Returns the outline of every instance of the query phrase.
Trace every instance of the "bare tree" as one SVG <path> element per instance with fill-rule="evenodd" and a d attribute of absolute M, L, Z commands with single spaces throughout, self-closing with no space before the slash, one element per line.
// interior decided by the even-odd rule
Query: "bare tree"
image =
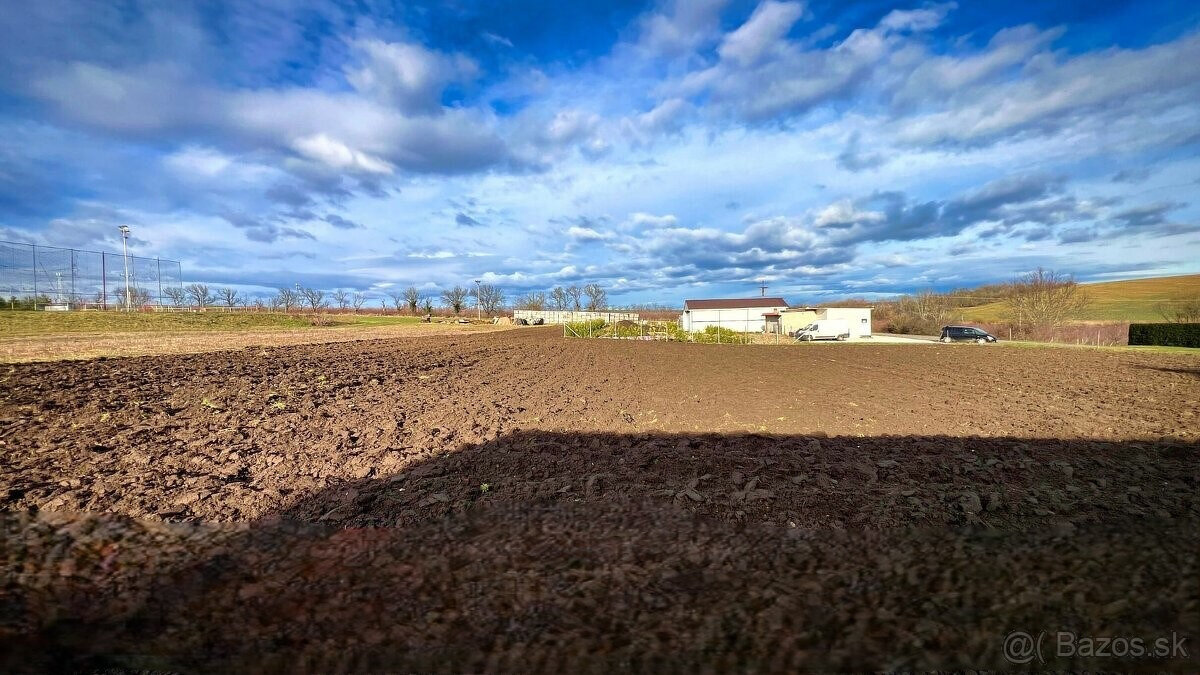
<path fill-rule="evenodd" d="M 152 298 L 148 290 L 135 286 L 129 286 L 129 301 L 132 307 L 139 307 L 149 304 Z M 126 292 L 123 286 L 119 288 L 114 288 L 111 294 L 116 305 L 124 306 L 126 302 Z"/>
<path fill-rule="evenodd" d="M 546 294 L 540 291 L 527 293 L 516 301 L 515 307 L 528 310 L 541 311 L 546 309 Z"/>
<path fill-rule="evenodd" d="M 163 294 L 167 296 L 173 306 L 182 307 L 186 300 L 187 295 L 182 287 L 174 286 L 168 286 L 163 290 Z"/>
<path fill-rule="evenodd" d="M 1157 305 L 1158 312 L 1165 321 L 1175 323 L 1200 323 L 1200 297 L 1186 300 L 1166 302 Z"/>
<path fill-rule="evenodd" d="M 236 306 L 239 302 L 238 292 L 234 289 L 229 287 L 225 287 L 217 290 L 216 297 L 227 307 L 231 308 Z"/>
<path fill-rule="evenodd" d="M 952 305 L 949 297 L 930 291 L 923 291 L 916 294 L 903 297 L 896 302 L 891 327 L 892 332 L 911 334 L 938 334 L 942 326 L 948 322 L 952 314 Z"/>
<path fill-rule="evenodd" d="M 256 312 L 262 312 L 267 309 L 266 305 L 261 298 L 255 298 L 253 303 L 253 307 Z"/>
<path fill-rule="evenodd" d="M 397 313 L 401 312 L 405 304 L 405 293 L 398 289 L 388 291 L 388 295 L 391 299 Z M 386 309 L 386 304 L 384 308 Z"/>
<path fill-rule="evenodd" d="M 423 300 L 423 307 L 424 313 L 428 315 L 432 315 L 434 308 L 433 300 L 429 297 L 425 297 Z"/>
<path fill-rule="evenodd" d="M 202 309 L 207 307 L 211 303 L 212 299 L 207 285 L 199 283 L 188 284 L 185 290 L 193 302 L 196 307 Z"/>
<path fill-rule="evenodd" d="M 416 316 L 421 299 L 420 291 L 414 286 L 408 286 L 403 292 L 404 300 L 411 314 Z"/>
<path fill-rule="evenodd" d="M 293 289 L 284 287 L 279 289 L 275 299 L 275 303 L 277 307 L 282 308 L 285 313 L 290 313 L 294 307 L 299 304 L 299 298 L 297 293 Z"/>
<path fill-rule="evenodd" d="M 469 291 L 461 286 L 456 286 L 442 292 L 441 297 L 443 305 L 452 310 L 456 316 L 459 314 L 465 305 L 466 299 L 469 295 Z"/>
<path fill-rule="evenodd" d="M 498 286 L 491 284 L 481 284 L 477 286 L 477 298 L 482 312 L 490 316 L 496 314 L 502 306 L 505 298 L 503 291 Z"/>
<path fill-rule="evenodd" d="M 1020 330 L 1028 328 L 1048 328 L 1057 327 L 1080 313 L 1090 303 L 1086 293 L 1070 276 L 1039 268 L 1014 282 L 1010 287 L 1008 303 L 1012 318 Z"/>
<path fill-rule="evenodd" d="M 607 293 L 602 287 L 595 283 L 592 283 L 585 286 L 583 290 L 587 298 L 587 309 L 590 311 L 599 311 L 607 308 Z"/>
<path fill-rule="evenodd" d="M 350 303 L 350 293 L 343 289 L 336 289 L 331 294 L 332 299 L 340 310 L 344 310 L 347 309 Z"/>
<path fill-rule="evenodd" d="M 316 312 L 326 306 L 325 296 L 325 292 L 321 290 L 306 287 L 299 290 L 302 300 L 308 303 L 312 311 Z"/>
<path fill-rule="evenodd" d="M 571 302 L 571 308 L 575 311 L 579 311 L 583 308 L 581 302 L 583 291 L 581 288 L 576 285 L 571 285 L 565 289 L 565 293 L 566 293 Z"/>
<path fill-rule="evenodd" d="M 365 294 L 361 292 L 354 292 L 352 300 L 352 305 L 355 313 L 358 313 L 366 303 L 367 299 Z"/>
<path fill-rule="evenodd" d="M 550 292 L 550 302 L 554 309 L 562 311 L 567 309 L 570 299 L 566 291 L 561 286 L 557 286 Z"/>

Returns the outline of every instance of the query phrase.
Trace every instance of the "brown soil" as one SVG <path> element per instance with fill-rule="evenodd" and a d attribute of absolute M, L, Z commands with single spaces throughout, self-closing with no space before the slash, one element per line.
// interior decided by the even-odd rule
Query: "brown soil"
<path fill-rule="evenodd" d="M 1055 658 L 1052 632 L 1154 638 L 1175 633 L 1200 640 L 1200 444 L 1200 361 L 1186 356 L 1085 350 L 926 345 L 839 345 L 814 350 L 566 339 L 551 327 L 475 335 L 252 349 L 225 353 L 5 366 L 0 379 L 0 496 L 6 508 L 0 611 L 0 671 L 120 667 L 195 670 L 723 670 L 1007 666 L 1001 647 L 1009 631 L 1051 631 L 1045 666 L 1196 669 L 1200 645 L 1189 643 L 1188 658 Z"/>
<path fill-rule="evenodd" d="M 138 356 L 211 352 L 260 346 L 276 346 L 344 342 L 358 340 L 456 334 L 499 330 L 503 327 L 476 323 L 461 325 L 445 321 L 438 321 L 432 324 L 381 326 L 358 325 L 295 329 L 274 329 L 166 332 L 162 331 L 130 332 L 67 333 L 27 336 L 0 336 L 0 363 Z"/>

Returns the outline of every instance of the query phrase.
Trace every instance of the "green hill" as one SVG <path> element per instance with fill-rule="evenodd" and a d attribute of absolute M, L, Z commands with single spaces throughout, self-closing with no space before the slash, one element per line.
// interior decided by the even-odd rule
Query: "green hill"
<path fill-rule="evenodd" d="M 1112 321 L 1152 322 L 1164 320 L 1159 311 L 1159 306 L 1200 299 L 1200 274 L 1081 284 L 1090 298 L 1090 305 L 1079 318 L 1086 321 Z M 1002 322 L 1008 310 L 1007 303 L 1001 301 L 955 310 L 964 321 L 987 322 Z"/>

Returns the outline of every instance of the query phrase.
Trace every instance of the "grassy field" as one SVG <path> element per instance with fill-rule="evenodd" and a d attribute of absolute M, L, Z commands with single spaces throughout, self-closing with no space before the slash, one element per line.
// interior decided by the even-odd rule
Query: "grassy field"
<path fill-rule="evenodd" d="M 266 313 L 225 313 L 217 312 L 195 313 L 134 313 L 86 311 L 64 312 L 0 311 L 0 337 L 83 334 L 99 333 L 233 331 L 285 329 L 325 328 L 308 316 L 300 314 Z M 420 320 L 411 316 L 343 315 L 326 314 L 321 317 L 328 320 L 330 326 L 385 326 L 415 324 Z"/>
<path fill-rule="evenodd" d="M 1079 318 L 1085 321 L 1108 321 L 1153 322 L 1164 320 L 1159 312 L 1159 305 L 1179 302 L 1200 297 L 1200 274 L 1083 284 L 1092 302 Z M 1008 308 L 1005 302 L 996 302 L 956 310 L 955 315 L 961 315 L 963 321 L 986 322 L 1002 322 Z"/>
<path fill-rule="evenodd" d="M 0 315 L 0 363 L 195 353 L 240 349 L 250 347 L 271 347 L 378 339 L 410 338 L 484 332 L 511 328 L 484 323 L 458 324 L 445 319 L 423 324 L 418 317 L 369 315 L 322 315 L 318 321 L 312 315 L 255 313 L 160 313 L 2 311 Z"/>

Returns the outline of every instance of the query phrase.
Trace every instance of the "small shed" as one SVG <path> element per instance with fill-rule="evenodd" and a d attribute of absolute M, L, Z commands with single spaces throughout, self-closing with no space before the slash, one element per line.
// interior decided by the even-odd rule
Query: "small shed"
<path fill-rule="evenodd" d="M 871 337 L 872 333 L 872 307 L 827 307 L 818 310 L 818 319 L 826 319 L 845 320 L 849 326 L 849 330 L 851 338 Z"/>
<path fill-rule="evenodd" d="M 872 307 L 795 307 L 782 312 L 781 325 L 784 333 L 792 334 L 816 321 L 828 319 L 837 320 L 845 320 L 848 325 L 851 338 L 870 337 L 872 333 Z"/>
<path fill-rule="evenodd" d="M 806 327 L 815 321 L 817 317 L 819 309 L 812 307 L 795 307 L 783 311 L 781 317 L 781 328 L 783 333 L 787 334 L 791 334 Z"/>
<path fill-rule="evenodd" d="M 685 301 L 685 310 L 678 320 L 682 329 L 688 331 L 702 331 L 711 326 L 719 326 L 724 329 L 739 332 L 762 332 L 779 330 L 781 314 L 788 306 L 786 300 L 780 297 L 751 297 L 753 298 L 690 299 Z"/>

